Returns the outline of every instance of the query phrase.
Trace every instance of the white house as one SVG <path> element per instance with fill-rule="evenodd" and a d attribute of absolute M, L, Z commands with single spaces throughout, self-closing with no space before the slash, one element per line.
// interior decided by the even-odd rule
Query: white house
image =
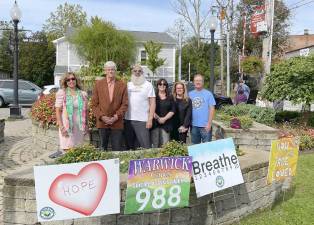
<path fill-rule="evenodd" d="M 145 76 L 150 80 L 154 79 L 165 78 L 169 82 L 175 81 L 175 69 L 176 61 L 175 63 L 176 53 L 176 41 L 170 36 L 164 32 L 156 32 L 134 31 L 125 31 L 130 33 L 134 38 L 136 42 L 136 58 L 134 63 L 140 63 L 143 67 Z M 79 70 L 82 66 L 86 65 L 86 62 L 78 56 L 74 46 L 68 42 L 66 36 L 60 38 L 53 41 L 54 45 L 56 46 L 56 64 L 54 74 L 55 79 L 54 80 L 55 85 L 59 85 L 59 81 L 61 77 L 65 72 L 69 72 L 71 71 L 75 72 Z M 158 57 L 166 59 L 164 65 L 158 68 L 156 74 L 154 78 L 152 73 L 145 64 L 147 58 L 147 54 L 144 47 L 144 43 L 150 40 L 156 42 L 161 43 L 163 46 L 160 53 Z"/>

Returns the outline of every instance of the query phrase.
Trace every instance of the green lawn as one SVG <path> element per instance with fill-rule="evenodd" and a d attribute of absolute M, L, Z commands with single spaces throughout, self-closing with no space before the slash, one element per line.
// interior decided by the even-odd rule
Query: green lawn
<path fill-rule="evenodd" d="M 241 221 L 241 225 L 314 225 L 314 154 L 304 154 L 299 157 L 297 173 L 293 183 L 293 190 L 285 194 L 285 201 L 282 203 L 282 199 L 274 205 L 271 211 L 268 209 L 262 212 L 256 213 L 242 220 Z"/>

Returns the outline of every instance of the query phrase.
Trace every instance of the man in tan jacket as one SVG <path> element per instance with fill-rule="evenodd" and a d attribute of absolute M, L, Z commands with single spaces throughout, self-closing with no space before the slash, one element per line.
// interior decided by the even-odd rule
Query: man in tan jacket
<path fill-rule="evenodd" d="M 101 149 L 107 150 L 109 138 L 110 137 L 112 149 L 114 151 L 118 151 L 122 150 L 123 131 L 124 125 L 123 121 L 124 115 L 128 108 L 128 96 L 127 85 L 122 81 L 116 79 L 116 65 L 113 61 L 109 61 L 104 64 L 104 72 L 106 76 L 102 79 L 96 82 L 93 92 L 92 101 L 92 109 L 96 118 L 96 125 L 99 131 L 101 145 Z"/>

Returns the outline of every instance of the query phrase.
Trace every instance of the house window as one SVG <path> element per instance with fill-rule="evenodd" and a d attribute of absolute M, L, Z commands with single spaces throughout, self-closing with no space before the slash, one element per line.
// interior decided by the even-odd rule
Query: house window
<path fill-rule="evenodd" d="M 144 50 L 142 50 L 141 53 L 141 65 L 146 65 L 147 56 L 147 52 Z"/>

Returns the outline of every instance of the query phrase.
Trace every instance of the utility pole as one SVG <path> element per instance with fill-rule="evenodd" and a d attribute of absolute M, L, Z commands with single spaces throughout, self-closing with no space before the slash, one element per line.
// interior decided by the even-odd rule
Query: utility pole
<path fill-rule="evenodd" d="M 227 57 L 226 61 L 227 65 L 227 82 L 226 80 L 227 84 L 227 97 L 230 97 L 230 42 L 229 25 L 226 26 L 228 26 L 227 29 L 226 35 L 227 49 Z"/>
<path fill-rule="evenodd" d="M 220 7 L 220 16 L 219 14 L 220 22 L 220 55 L 221 60 L 220 65 L 220 71 L 221 89 L 221 93 L 223 96 L 224 88 L 224 31 L 223 26 L 224 14 L 225 12 L 223 7 Z"/>
<path fill-rule="evenodd" d="M 182 32 L 183 30 L 182 25 L 182 21 L 179 26 L 179 49 L 178 64 L 178 80 L 181 81 L 182 79 L 182 74 L 181 69 L 182 71 L 181 67 L 182 68 L 181 66 L 182 62 L 181 58 L 182 54 Z"/>
<path fill-rule="evenodd" d="M 188 68 L 188 80 L 190 83 L 191 73 L 191 65 L 189 61 Z"/>
<path fill-rule="evenodd" d="M 272 51 L 272 45 L 273 31 L 274 11 L 274 0 L 267 0 L 265 5 L 266 11 L 267 31 L 267 35 L 263 40 L 263 49 L 262 56 L 264 64 L 264 70 L 265 74 L 269 74 L 270 72 L 271 67 Z M 265 77 L 266 76 L 264 76 L 263 81 Z"/>

